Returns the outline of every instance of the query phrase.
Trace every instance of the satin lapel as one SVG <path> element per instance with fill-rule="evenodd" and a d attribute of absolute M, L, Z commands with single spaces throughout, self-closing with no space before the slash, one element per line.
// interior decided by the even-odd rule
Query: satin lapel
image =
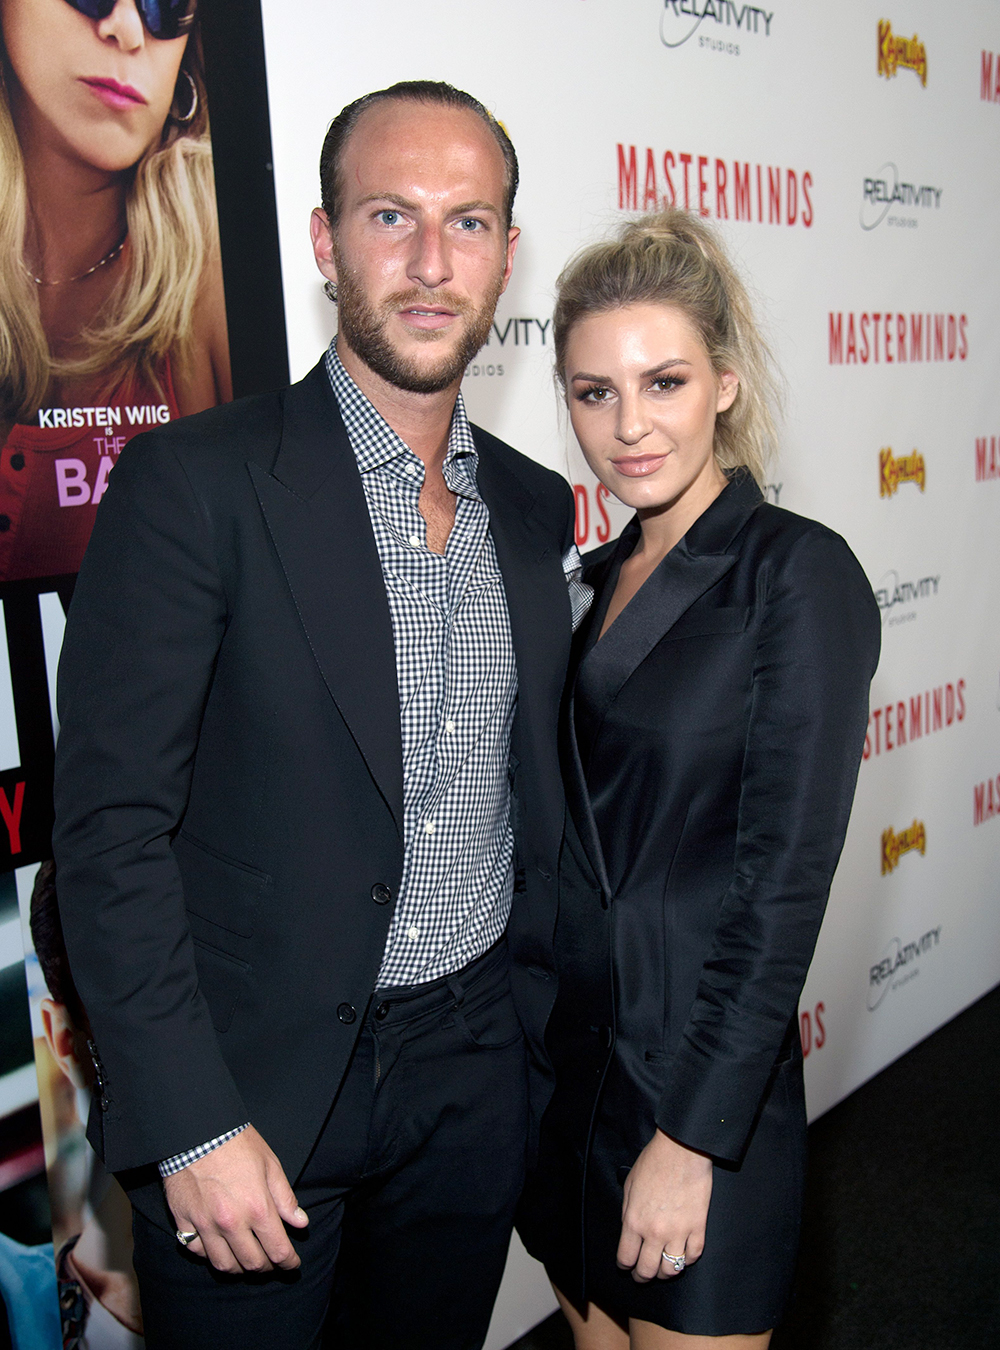
<path fill-rule="evenodd" d="M 569 696 L 564 709 L 560 733 L 560 752 L 568 808 L 597 883 L 609 897 L 611 891 L 599 836 L 592 810 L 576 732 L 574 691 L 577 671 L 597 642 L 622 562 L 634 546 L 638 531 L 630 522 L 616 546 L 597 567 L 585 567 L 585 579 L 595 590 L 594 602 L 574 640 L 570 666 Z"/>
<path fill-rule="evenodd" d="M 248 466 L 267 525 L 309 643 L 324 680 L 402 834 L 402 754 L 394 640 L 382 572 L 360 475 L 329 381 L 321 364 L 284 396 L 282 440 L 270 475 L 254 463 Z"/>
<path fill-rule="evenodd" d="M 585 659 L 589 700 L 595 719 L 598 723 L 623 685 L 686 610 L 729 571 L 736 561 L 737 553 L 697 555 L 688 552 L 682 540 L 663 560 Z"/>
<path fill-rule="evenodd" d="M 567 806 L 595 877 L 605 894 L 610 897 L 611 889 L 599 835 L 592 809 L 576 735 L 574 697 L 571 693 L 567 703 L 561 730 L 561 751 Z"/>

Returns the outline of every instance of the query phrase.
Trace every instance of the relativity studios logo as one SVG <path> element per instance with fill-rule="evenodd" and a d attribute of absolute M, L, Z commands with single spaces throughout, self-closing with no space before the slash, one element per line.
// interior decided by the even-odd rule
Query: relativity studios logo
<path fill-rule="evenodd" d="M 869 968 L 869 979 L 867 1006 L 869 1011 L 875 1011 L 881 1004 L 890 990 L 896 991 L 920 973 L 919 958 L 926 956 L 939 945 L 941 930 L 939 926 L 926 932 L 916 940 L 903 944 L 899 937 L 893 937 L 887 945 L 882 960 Z"/>
<path fill-rule="evenodd" d="M 893 35 L 890 21 L 880 20 L 878 24 L 878 58 L 877 71 L 878 75 L 884 75 L 887 79 L 895 76 L 899 68 L 911 69 L 918 75 L 924 88 L 927 83 L 927 59 L 925 46 L 916 34 L 910 39 Z"/>
<path fill-rule="evenodd" d="M 711 32 L 714 37 L 719 37 L 722 27 L 730 31 L 724 36 L 731 38 L 751 34 L 769 36 L 774 13 L 751 5 L 737 3 L 733 0 L 665 0 L 660 20 L 660 35 L 663 45 L 674 49 L 685 44 L 697 31 L 705 20 L 713 20 L 716 26 Z"/>
<path fill-rule="evenodd" d="M 894 457 L 890 446 L 879 451 L 879 489 L 880 497 L 893 496 L 901 484 L 912 483 L 918 486 L 921 492 L 925 491 L 926 473 L 924 456 L 915 450 L 907 456 Z"/>
<path fill-rule="evenodd" d="M 873 230 L 885 220 L 890 211 L 910 211 L 916 209 L 940 209 L 943 189 L 927 185 L 901 181 L 897 166 L 891 162 L 885 162 L 873 176 L 864 178 L 862 204 L 860 210 L 860 225 L 866 231 Z"/>
<path fill-rule="evenodd" d="M 892 627 L 915 620 L 917 616 L 916 606 L 921 602 L 937 595 L 940 576 L 928 576 L 912 581 L 901 581 L 899 572 L 891 568 L 880 579 L 874 589 L 876 599 L 882 614 L 883 624 Z"/>

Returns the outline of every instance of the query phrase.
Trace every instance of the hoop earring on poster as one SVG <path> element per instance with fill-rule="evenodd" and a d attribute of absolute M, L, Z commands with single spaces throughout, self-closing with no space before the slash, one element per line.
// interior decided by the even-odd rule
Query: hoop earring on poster
<path fill-rule="evenodd" d="M 199 93 L 193 77 L 187 70 L 182 68 L 179 74 L 187 80 L 190 96 L 190 106 L 186 113 L 171 112 L 172 119 L 179 125 L 187 125 L 192 122 L 198 110 L 199 104 Z M 175 90 L 175 101 L 177 96 Z"/>
<path fill-rule="evenodd" d="M 337 304 L 338 298 L 338 289 L 336 283 L 328 280 L 324 284 L 324 291 L 328 298 L 333 304 Z"/>

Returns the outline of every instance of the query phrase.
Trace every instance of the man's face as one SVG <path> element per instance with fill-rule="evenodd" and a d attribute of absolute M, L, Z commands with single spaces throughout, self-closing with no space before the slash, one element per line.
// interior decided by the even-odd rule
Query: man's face
<path fill-rule="evenodd" d="M 343 344 L 387 384 L 416 393 L 437 393 L 460 380 L 466 366 L 487 339 L 497 301 L 509 278 L 518 232 L 504 223 L 505 163 L 490 129 L 472 111 L 391 99 L 366 111 L 346 142 L 340 163 L 341 214 L 333 238 L 322 212 L 314 213 L 313 239 L 320 270 L 338 284 L 339 346 L 343 358 Z"/>

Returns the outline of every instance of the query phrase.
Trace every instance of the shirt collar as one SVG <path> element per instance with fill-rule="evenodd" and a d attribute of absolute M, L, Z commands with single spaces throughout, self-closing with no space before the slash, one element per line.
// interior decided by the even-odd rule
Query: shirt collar
<path fill-rule="evenodd" d="M 324 363 L 360 471 L 363 475 L 402 457 L 406 462 L 415 461 L 423 471 L 422 462 L 390 426 L 358 387 L 341 362 L 333 339 L 327 350 Z M 479 497 L 476 480 L 478 455 L 460 390 L 454 408 L 443 472 L 448 487 L 454 492 Z"/>

